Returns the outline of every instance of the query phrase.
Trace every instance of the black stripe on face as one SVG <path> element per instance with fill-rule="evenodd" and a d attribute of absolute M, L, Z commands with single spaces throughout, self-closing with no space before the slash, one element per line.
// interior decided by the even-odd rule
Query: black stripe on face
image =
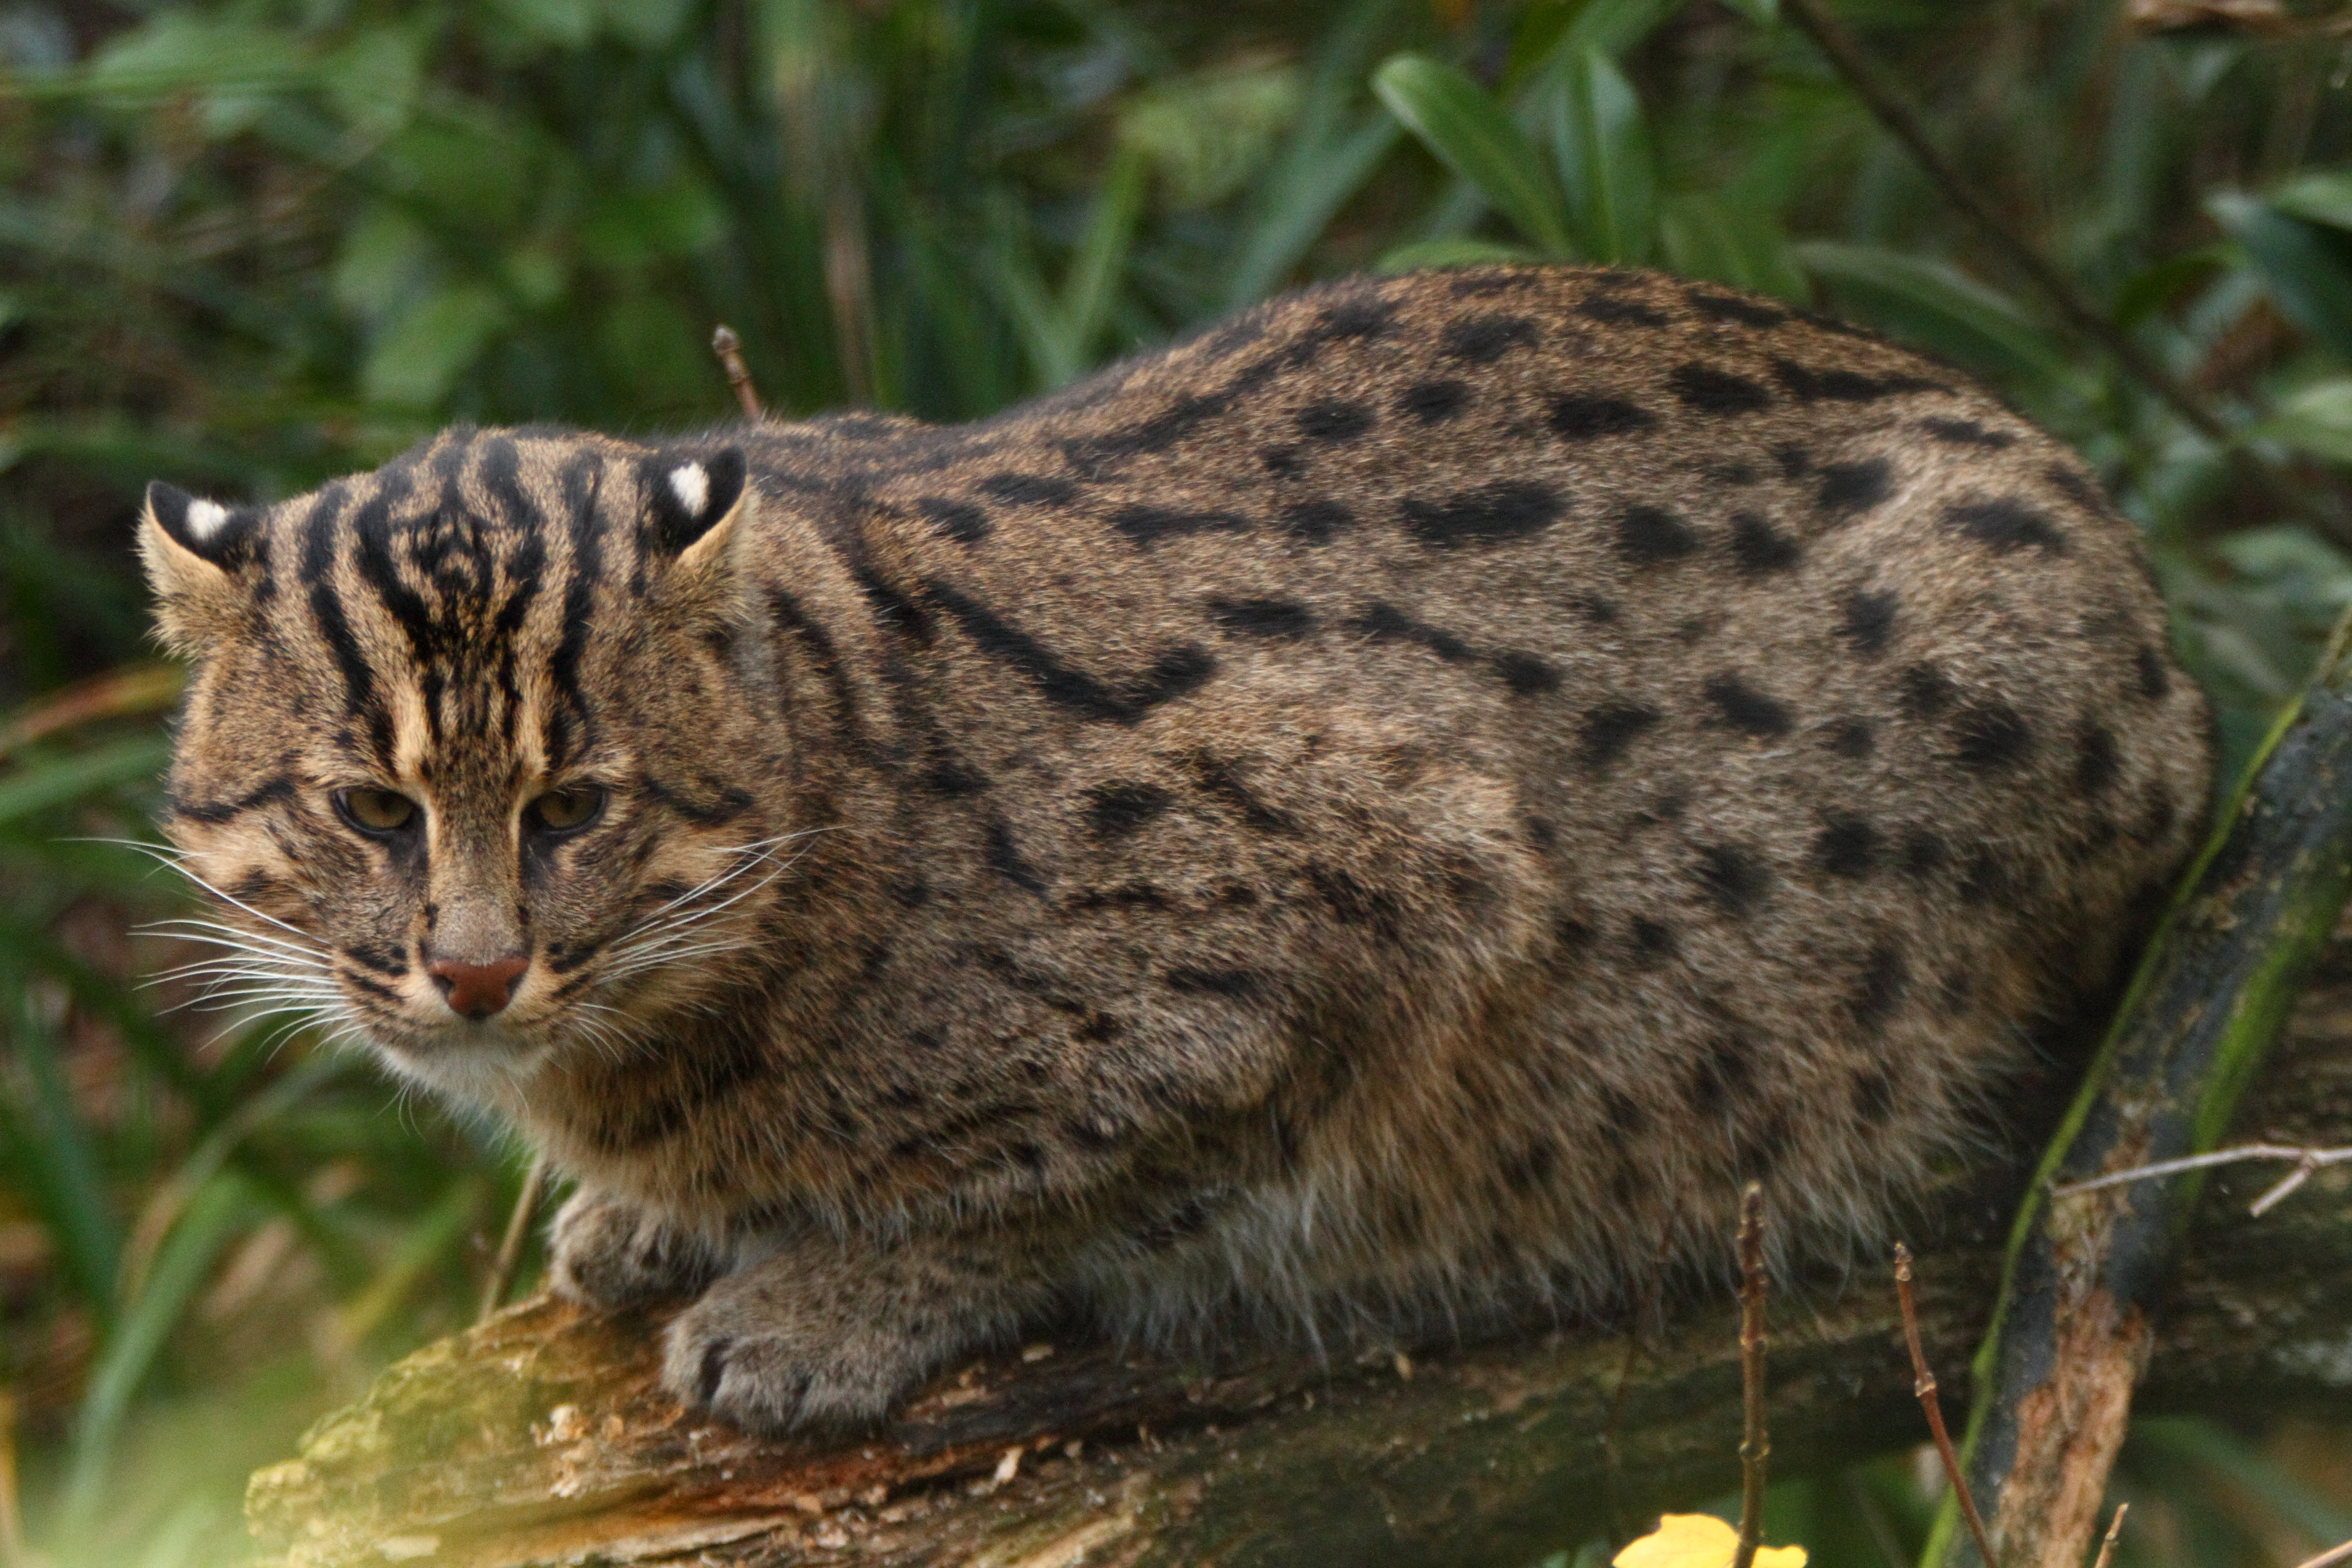
<path fill-rule="evenodd" d="M 707 803 L 690 798 L 679 789 L 646 773 L 639 778 L 640 787 L 650 800 L 698 826 L 719 826 L 739 817 L 755 804 L 751 795 L 740 788 L 721 787 L 712 792 Z"/>
<path fill-rule="evenodd" d="M 595 582 L 603 568 L 602 542 L 595 509 L 602 479 L 602 464 L 593 456 L 567 467 L 562 476 L 562 490 L 570 512 L 568 531 L 572 556 L 564 593 L 561 636 L 549 658 L 548 679 L 555 697 L 542 726 L 550 772 L 560 771 L 588 746 L 592 729 L 582 683 L 582 667 L 592 629 Z"/>
<path fill-rule="evenodd" d="M 264 805 L 293 799 L 297 787 L 289 775 L 277 774 L 241 795 L 223 801 L 194 801 L 173 797 L 169 808 L 174 816 L 209 825 L 221 825 Z"/>

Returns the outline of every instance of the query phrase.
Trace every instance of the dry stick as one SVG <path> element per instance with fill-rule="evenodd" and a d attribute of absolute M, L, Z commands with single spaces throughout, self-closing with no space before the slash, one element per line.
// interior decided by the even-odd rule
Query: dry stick
<path fill-rule="evenodd" d="M 1751 1568 L 1763 1530 L 1769 1444 L 1764 1401 L 1766 1341 L 1764 1317 L 1767 1287 L 1763 1248 L 1763 1192 L 1760 1183 L 1750 1181 L 1742 1191 L 1738 1247 L 1742 1279 L 1740 1345 L 1743 1385 L 1744 1433 L 1739 1450 L 1743 1484 L 1738 1541 L 1731 1568 Z"/>
<path fill-rule="evenodd" d="M 547 1161 L 544 1152 L 535 1153 L 503 1237 L 484 1291 L 477 1322 L 486 1321 L 498 1310 L 513 1279 L 530 1219 L 540 1205 L 545 1184 Z"/>
<path fill-rule="evenodd" d="M 2011 230 L 1939 151 L 1899 92 L 1818 0 L 1784 0 L 1784 9 L 1817 45 L 1849 88 L 1911 154 L 1946 199 L 1980 230 L 2042 290 L 2075 330 L 2107 352 L 2130 374 L 2158 395 L 2188 423 L 2226 452 L 2235 466 L 2288 511 L 2338 532 L 2309 496 L 2236 442 L 2229 427 L 2194 392 L 2152 358 L 2074 287 L 2064 275 L 2032 245 Z"/>
<path fill-rule="evenodd" d="M 1913 1288 L 1912 1256 L 1906 1245 L 1898 1242 L 1895 1250 L 1896 1289 L 1906 1338 L 1915 1373 L 1915 1393 L 1921 1405 L 1943 1467 L 1986 1568 L 1998 1568 L 1998 1561 L 1990 1545 L 1987 1531 L 1962 1469 L 1941 1413 L 1937 1382 L 1926 1358 Z"/>
<path fill-rule="evenodd" d="M 747 418 L 756 422 L 764 420 L 765 416 L 748 368 L 741 355 L 740 338 L 730 327 L 721 323 L 714 331 L 711 346 Z"/>
<path fill-rule="evenodd" d="M 2352 1160 L 2352 1146 L 2327 1148 L 2257 1144 L 2138 1166 L 2051 1188 L 2052 1197 L 2063 1197 L 2132 1182 L 2242 1162 L 2264 1160 L 2294 1162 L 2296 1168 L 2262 1194 L 2248 1206 L 2250 1215 L 2261 1216 L 2298 1188 L 2318 1169 Z"/>
<path fill-rule="evenodd" d="M 2298 1565 L 2298 1568 L 2336 1568 L 2340 1564 L 2352 1562 L 2352 1541 L 2348 1541 Z"/>
<path fill-rule="evenodd" d="M 16 1457 L 16 1400 L 13 1390 L 0 1387 L 0 1568 L 16 1568 L 26 1561 L 22 1533 Z"/>
<path fill-rule="evenodd" d="M 2127 1502 L 2118 1503 L 2094 1564 L 2094 1568 L 2109 1568 L 2129 1506 Z"/>

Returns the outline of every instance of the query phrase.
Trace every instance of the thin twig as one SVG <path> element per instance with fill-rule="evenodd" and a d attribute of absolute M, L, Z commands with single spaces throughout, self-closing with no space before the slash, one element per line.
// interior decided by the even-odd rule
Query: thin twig
<path fill-rule="evenodd" d="M 0 1388 L 0 1568 L 19 1568 L 26 1560 L 22 1532 L 16 1456 L 16 1402 L 13 1389 Z"/>
<path fill-rule="evenodd" d="M 544 1152 L 534 1153 L 484 1289 L 477 1322 L 486 1321 L 499 1310 L 512 1281 L 530 1221 L 540 1205 L 546 1181 L 547 1161 Z"/>
<path fill-rule="evenodd" d="M 1765 1309 L 1767 1286 L 1763 1246 L 1764 1202 L 1761 1183 L 1751 1181 L 1743 1188 L 1738 1245 L 1742 1280 L 1740 1343 L 1743 1387 L 1744 1431 L 1739 1451 L 1742 1474 L 1742 1503 L 1738 1544 L 1731 1568 L 1751 1568 L 1761 1539 L 1769 1447 L 1765 1411 Z"/>
<path fill-rule="evenodd" d="M 714 331 L 711 346 L 747 418 L 756 422 L 765 420 L 764 411 L 741 353 L 740 338 L 730 327 L 720 323 Z"/>
<path fill-rule="evenodd" d="M 2116 1510 L 2095 1562 L 2094 1568 L 2109 1568 L 2129 1506 L 2128 1502 L 2119 1502 Z"/>
<path fill-rule="evenodd" d="M 1989 1535 L 1960 1465 L 1941 1414 L 1937 1383 L 1926 1358 L 1913 1289 L 1910 1252 L 1906 1245 L 1898 1242 L 1895 1247 L 1895 1282 L 1905 1333 L 1915 1373 L 1915 1387 L 1947 1476 L 1986 1568 L 1999 1568 Z"/>
<path fill-rule="evenodd" d="M 2063 1197 L 2133 1182 L 2249 1161 L 2290 1161 L 2296 1168 L 2256 1198 L 2248 1212 L 2258 1217 L 2289 1195 L 2319 1169 L 2352 1160 L 2352 1147 L 2314 1148 L 2270 1144 L 2253 1144 L 2137 1166 L 2051 1188 L 2053 1197 Z"/>
<path fill-rule="evenodd" d="M 2297 1565 L 2297 1568 L 2336 1568 L 2352 1560 L 2352 1541 L 2348 1541 Z"/>

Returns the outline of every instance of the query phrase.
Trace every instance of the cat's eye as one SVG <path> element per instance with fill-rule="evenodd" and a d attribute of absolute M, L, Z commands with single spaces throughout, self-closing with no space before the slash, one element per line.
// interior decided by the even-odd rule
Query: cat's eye
<path fill-rule="evenodd" d="M 394 834 L 410 826 L 417 817 L 416 803 L 395 792 L 369 788 L 354 788 L 339 791 L 333 797 L 338 811 L 350 825 L 373 837 Z"/>
<path fill-rule="evenodd" d="M 544 832 L 565 833 L 583 827 L 598 817 L 604 802 L 604 792 L 595 786 L 583 784 L 550 792 L 536 798 L 525 809 L 530 825 Z"/>

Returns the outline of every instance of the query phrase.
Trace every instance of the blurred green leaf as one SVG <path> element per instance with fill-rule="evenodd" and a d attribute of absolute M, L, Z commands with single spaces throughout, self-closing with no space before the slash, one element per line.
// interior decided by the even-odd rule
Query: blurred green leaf
<path fill-rule="evenodd" d="M 2045 331 L 2011 300 L 1945 263 L 1880 247 L 1817 241 L 1794 247 L 1798 260 L 1866 320 L 1902 339 L 1944 355 L 2044 405 L 2076 398 L 2075 373 Z"/>
<path fill-rule="evenodd" d="M 2244 248 L 2283 312 L 2340 357 L 2352 357 L 2352 238 L 2324 226 L 2283 213 L 2268 204 L 2239 192 L 2214 192 L 2205 203 L 2213 218 Z"/>
<path fill-rule="evenodd" d="M 2337 376 L 2311 384 L 2279 400 L 2270 416 L 2245 428 L 2246 437 L 2272 438 L 2334 462 L 2352 464 L 2352 376 Z"/>
<path fill-rule="evenodd" d="M 183 1214 L 134 1299 L 123 1307 L 100 1347 L 77 1424 L 64 1510 L 70 1520 L 86 1521 L 100 1502 L 121 1428 L 140 1384 L 148 1376 L 171 1331 L 223 1250 L 252 1215 L 254 1210 L 240 1175 L 226 1171 L 206 1183 Z"/>
<path fill-rule="evenodd" d="M 1537 152 L 1509 116 L 1458 68 L 1424 56 L 1401 55 L 1389 59 L 1374 75 L 1374 87 L 1381 100 L 1430 151 L 1519 229 L 1544 254 L 1563 257 L 1573 255 L 1562 198 Z"/>
<path fill-rule="evenodd" d="M 1412 242 L 1384 252 L 1377 263 L 1378 269 L 1387 273 L 1489 264 L 1524 264 L 1540 262 L 1548 258 L 1526 247 L 1465 237 L 1451 237 Z"/>
<path fill-rule="evenodd" d="M 584 255 L 602 265 L 624 268 L 640 267 L 662 258 L 693 255 L 718 241 L 725 233 L 729 215 L 715 195 L 698 180 L 681 177 L 656 189 L 612 191 L 596 200 L 580 225 L 577 234 Z"/>
<path fill-rule="evenodd" d="M 1296 67 L 1276 61 L 1220 68 L 1172 80 L 1141 92 L 1129 102 L 1120 115 L 1117 135 L 1151 161 L 1171 205 L 1181 209 L 1210 205 L 1230 197 L 1266 163 L 1282 133 L 1298 113 L 1303 88 Z"/>
<path fill-rule="evenodd" d="M 2266 197 L 2272 206 L 2290 216 L 2340 229 L 2352 230 L 2352 169 L 2305 170 L 2289 177 L 2271 188 Z"/>
<path fill-rule="evenodd" d="M 1586 258 L 1612 265 L 1640 265 L 1653 250 L 1656 216 L 1656 180 L 1648 129 L 1641 104 L 1631 84 L 1605 54 L 1590 48 L 1564 65 L 1552 116 L 1552 144 L 1567 208 L 1568 227 L 1577 247 Z"/>
<path fill-rule="evenodd" d="M 362 393 L 372 402 L 408 407 L 427 407 L 440 400 L 506 320 L 506 307 L 493 289 L 475 284 L 441 289 L 392 323 L 377 340 L 362 371 Z"/>
<path fill-rule="evenodd" d="M 1811 289 L 1785 233 L 1772 215 L 1708 192 L 1674 194 L 1661 199 L 1658 218 L 1659 243 L 1664 266 L 1678 275 L 1712 279 L 1801 303 L 1810 301 Z"/>
<path fill-rule="evenodd" d="M 101 790 L 157 779 L 169 759 L 169 739 L 151 733 L 125 737 L 81 751 L 22 763 L 0 778 L 0 827 L 66 805 Z"/>

